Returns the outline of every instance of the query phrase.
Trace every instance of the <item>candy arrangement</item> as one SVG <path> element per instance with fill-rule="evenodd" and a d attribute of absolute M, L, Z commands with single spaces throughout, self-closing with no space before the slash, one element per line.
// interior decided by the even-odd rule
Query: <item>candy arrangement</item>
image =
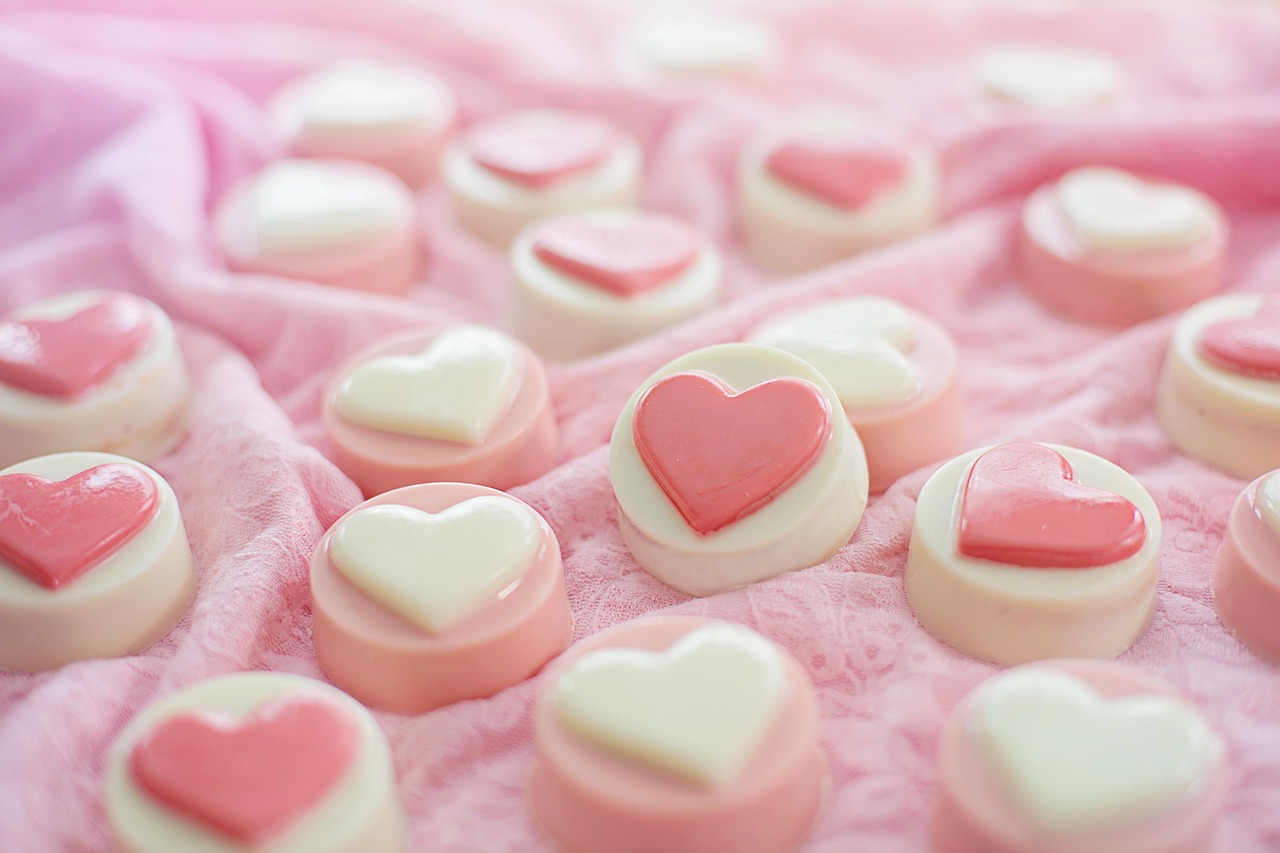
<path fill-rule="evenodd" d="M 1280 336 L 1271 295 L 1280 266 L 1280 8 L 911 2 L 666 10 L 580 1 L 350 4 L 112 2 L 106 10 L 68 0 L 0 13 L 0 101 L 14 104 L 14 156 L 1 156 L 0 332 L 0 846 L 20 850 L 455 850 L 676 851 L 901 850 L 1024 853 L 1262 851 L 1280 846 L 1280 474 Z"/>

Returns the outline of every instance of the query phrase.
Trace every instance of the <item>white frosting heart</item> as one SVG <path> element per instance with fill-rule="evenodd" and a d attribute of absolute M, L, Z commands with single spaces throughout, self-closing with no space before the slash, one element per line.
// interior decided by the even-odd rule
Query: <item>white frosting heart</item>
<path fill-rule="evenodd" d="M 340 415 L 352 422 L 381 430 L 414 436 L 474 445 L 483 442 L 512 403 L 523 375 L 524 359 L 516 344 L 500 333 L 480 326 L 461 326 L 439 336 L 420 354 L 377 357 L 357 366 L 341 382 L 334 402 Z"/>
<path fill-rule="evenodd" d="M 1068 221 L 1084 242 L 1096 250 L 1127 252 L 1186 248 L 1207 236 L 1215 226 L 1216 214 L 1213 203 L 1197 190 L 1177 185 L 1149 183 L 1129 173 L 1111 168 L 1089 167 L 1074 170 L 1059 180 L 1056 189 L 1057 200 Z"/>
<path fill-rule="evenodd" d="M 1086 682 L 1051 668 L 1027 668 L 996 676 L 979 690 L 967 720 L 969 730 L 988 762 L 1030 820 L 1045 831 L 1058 834 L 1080 834 L 1131 824 L 1177 806 L 1200 788 L 1222 747 L 1216 735 L 1190 707 L 1161 696 L 1142 696 L 1103 700 Z"/>
<path fill-rule="evenodd" d="M 806 360 L 820 371 L 832 385 L 844 406 L 850 409 L 871 409 L 900 404 L 911 399 L 921 388 L 921 379 L 913 364 L 905 355 L 915 343 L 915 322 L 910 313 L 897 302 L 883 297 L 861 297 L 828 303 L 791 315 L 765 327 L 752 336 L 753 341 L 786 350 Z"/>
<path fill-rule="evenodd" d="M 981 57 L 978 67 L 980 84 L 993 95 L 1033 107 L 1056 109 L 1077 107 L 1107 101 L 1118 95 L 1122 85 L 1123 74 L 1118 65 L 1107 55 L 1087 50 L 1029 45 L 1009 45 L 990 50 Z"/>
<path fill-rule="evenodd" d="M 756 21 L 731 17 L 671 16 L 652 20 L 636 34 L 635 39 L 641 56 L 657 70 L 675 74 L 725 73 L 761 70 L 775 60 L 778 49 L 776 36 L 770 28 Z"/>
<path fill-rule="evenodd" d="M 403 131 L 421 127 L 432 128 L 448 123 L 453 112 L 452 99 L 447 90 L 432 78 L 414 69 L 364 60 L 351 60 L 330 66 L 307 78 L 294 93 L 297 119 L 307 134 L 318 133 L 329 137 L 345 133 L 364 134 L 370 131 Z"/>
<path fill-rule="evenodd" d="M 375 600 L 432 633 L 443 633 L 499 596 L 529 569 L 541 544 L 541 530 L 536 516 L 528 507 L 509 497 L 490 495 L 468 499 L 434 515 L 408 506 L 386 504 L 355 511 L 340 522 L 330 538 L 329 555 L 337 571 Z"/>
<path fill-rule="evenodd" d="M 785 695 L 786 677 L 782 656 L 771 642 L 748 628 L 726 623 L 694 630 L 661 653 L 631 648 L 606 648 L 586 654 L 571 666 L 555 687 L 554 702 L 561 723 L 579 735 L 621 755 L 711 787 L 732 781 L 769 731 Z"/>
<path fill-rule="evenodd" d="M 1255 506 L 1263 519 L 1277 535 L 1280 535 L 1280 472 L 1275 472 L 1268 476 L 1259 484 L 1255 499 Z"/>
<path fill-rule="evenodd" d="M 392 176 L 365 169 L 357 169 L 318 162 L 292 160 L 277 163 L 264 170 L 254 182 L 250 203 L 259 254 L 268 258 L 318 251 L 331 251 L 360 246 L 401 229 L 412 217 L 413 201 L 407 190 Z"/>

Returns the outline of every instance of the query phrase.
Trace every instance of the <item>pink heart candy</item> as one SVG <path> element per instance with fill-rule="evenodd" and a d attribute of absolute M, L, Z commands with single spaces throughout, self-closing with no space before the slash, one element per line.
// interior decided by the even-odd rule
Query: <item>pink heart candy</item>
<path fill-rule="evenodd" d="M 906 176 L 910 163 L 907 150 L 902 141 L 888 134 L 870 133 L 837 138 L 798 138 L 784 143 L 773 149 L 766 158 L 766 167 L 775 178 L 819 199 L 848 211 L 858 210 L 901 184 Z"/>
<path fill-rule="evenodd" d="M 138 467 L 120 462 L 96 466 L 63 481 L 53 481 L 32 474 L 16 473 L 0 477 L 0 559 L 36 583 L 53 590 L 72 582 L 121 548 L 142 530 L 158 510 L 159 496 L 155 481 Z"/>
<path fill-rule="evenodd" d="M 540 229 L 533 243 L 533 252 L 545 264 L 565 274 L 622 297 L 633 297 L 667 283 L 690 266 L 698 255 L 698 241 L 691 229 L 677 220 L 656 216 L 647 216 L 627 222 L 611 222 L 574 218 L 557 219 Z"/>
<path fill-rule="evenodd" d="M 1271 298 L 1264 302 L 1255 316 L 1220 321 L 1207 327 L 1202 331 L 1198 344 L 1199 353 L 1209 361 L 1224 369 L 1245 375 L 1272 380 L 1280 380 L 1280 298 Z"/>
<path fill-rule="evenodd" d="M 63 399 L 74 399 L 92 391 L 106 381 L 122 366 L 136 356 L 150 335 L 150 319 L 144 307 L 135 300 L 113 296 L 61 320 L 36 319 L 0 322 L 0 382 L 36 394 Z"/>
<path fill-rule="evenodd" d="M 1078 483 L 1067 460 L 1051 448 L 1026 441 L 999 445 L 980 456 L 973 465 L 964 488 L 958 546 L 963 555 L 1017 566 L 1039 568 L 1087 568 L 1109 564 L 1132 556 L 1141 549 L 1146 538 L 1146 523 L 1137 507 L 1122 496 Z"/>
<path fill-rule="evenodd" d="M 136 744 L 130 758 L 130 770 L 141 787 L 164 806 L 241 844 L 257 844 L 289 828 L 339 782 L 356 757 L 359 732 L 348 714 L 332 703 L 310 697 L 287 697 L 263 706 L 241 720 L 213 712 L 192 712 L 172 716 L 155 727 Z"/>
<path fill-rule="evenodd" d="M 660 379 L 643 394 L 635 409 L 633 429 L 637 450 L 647 469 L 688 525 L 700 534 L 709 534 L 760 509 L 800 478 L 819 457 L 831 433 L 830 406 L 815 385 L 795 377 L 770 380 L 735 394 L 715 376 L 689 371 Z"/>
<path fill-rule="evenodd" d="M 472 159 L 480 166 L 512 182 L 537 189 L 541 189 L 595 167 L 609 155 L 615 140 L 615 131 L 606 121 L 591 115 L 568 113 L 547 121 L 531 121 L 523 116 L 498 117 L 480 125 L 469 134 L 469 148 Z"/>

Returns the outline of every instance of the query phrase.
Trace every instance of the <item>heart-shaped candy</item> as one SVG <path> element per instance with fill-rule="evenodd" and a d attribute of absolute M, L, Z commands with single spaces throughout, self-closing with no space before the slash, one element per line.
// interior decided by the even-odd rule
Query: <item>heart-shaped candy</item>
<path fill-rule="evenodd" d="M 256 845 L 287 830 L 339 782 L 355 758 L 360 740 L 356 723 L 347 712 L 327 701 L 293 695 L 267 703 L 240 720 L 213 711 L 184 713 L 168 717 L 140 739 L 131 753 L 129 765 L 134 778 L 151 797 L 170 809 L 238 843 Z"/>
<path fill-rule="evenodd" d="M 584 172 L 602 163 L 609 155 L 615 142 L 616 133 L 608 122 L 591 115 L 576 113 L 527 113 L 500 117 L 488 121 L 473 129 L 468 138 L 470 154 L 475 163 L 504 179 L 534 189 L 543 189 Z"/>
<path fill-rule="evenodd" d="M 649 472 L 691 529 L 701 534 L 710 534 L 760 509 L 802 476 L 820 456 L 831 432 L 830 407 L 825 397 L 814 384 L 797 378 L 774 379 L 735 393 L 720 380 L 705 373 L 689 372 L 670 375 L 651 385 L 636 405 L 632 427 L 637 451 Z"/>
<path fill-rule="evenodd" d="M 1218 367 L 1235 373 L 1270 380 L 1280 380 L 1280 298 L 1267 298 L 1254 316 L 1224 320 L 1207 326 L 1201 333 L 1198 343 L 1199 354 Z"/>
<path fill-rule="evenodd" d="M 145 307 L 134 299 L 112 296 L 61 319 L 33 319 L 0 322 L 0 382 L 34 394 L 67 400 L 76 399 L 98 388 L 142 350 L 150 336 L 151 322 Z"/>
<path fill-rule="evenodd" d="M 1153 695 L 1103 699 L 1086 683 L 1073 676 L 1047 668 L 1024 668 L 998 676 L 979 689 L 968 718 L 968 728 L 984 756 L 1025 815 L 1042 830 L 1056 834 L 1086 834 L 1132 824 L 1175 808 L 1201 785 L 1222 749 L 1218 738 L 1192 709 L 1165 697 Z"/>
<path fill-rule="evenodd" d="M 579 217 L 564 217 L 556 219 L 539 229 L 532 245 L 533 253 L 544 263 L 560 272 L 620 297 L 634 297 L 668 283 L 694 263 L 699 249 L 698 240 L 690 228 L 677 220 L 660 216 L 643 216 L 627 221 L 601 220 Z"/>
<path fill-rule="evenodd" d="M 314 252 L 328 252 L 360 247 L 396 232 L 412 218 L 412 197 L 394 177 L 351 165 L 291 160 L 272 165 L 256 178 L 251 196 L 251 205 L 258 251 L 263 257 L 283 257 Z"/>
<path fill-rule="evenodd" d="M 52 481 L 34 474 L 16 473 L 0 476 L 0 560 L 46 589 L 57 589 L 72 582 L 123 547 L 145 527 L 159 507 L 159 492 L 153 479 L 138 467 L 122 463 L 110 463 L 93 467 L 62 481 Z"/>
<path fill-rule="evenodd" d="M 768 733 L 785 696 L 786 678 L 782 657 L 771 642 L 745 627 L 721 623 L 692 631 L 661 653 L 631 648 L 605 648 L 585 654 L 568 669 L 554 688 L 554 704 L 561 723 L 576 734 L 613 752 L 710 787 L 732 782 Z"/>
<path fill-rule="evenodd" d="M 921 379 L 913 364 L 904 354 L 913 347 L 915 340 L 915 321 L 907 310 L 892 300 L 880 297 L 860 297 L 826 304 L 790 316 L 763 329 L 752 337 L 754 341 L 786 350 L 808 361 L 831 383 L 842 403 L 848 409 L 876 409 L 907 402 L 920 391 Z"/>
<path fill-rule="evenodd" d="M 1068 222 L 1087 246 L 1105 252 L 1169 251 L 1188 248 L 1208 236 L 1214 227 L 1217 217 L 1213 204 L 1199 191 L 1177 185 L 1149 183 L 1124 171 L 1108 168 L 1090 167 L 1076 170 L 1061 178 L 1056 187 L 1057 200 Z"/>
<path fill-rule="evenodd" d="M 1259 514 L 1277 536 L 1280 536 L 1280 474 L 1272 473 L 1258 485 L 1254 498 L 1255 506 Z"/>
<path fill-rule="evenodd" d="M 984 55 L 979 64 L 979 75 L 982 85 L 991 93 L 999 97 L 1030 106 L 1051 109 L 1064 109 L 1102 102 L 1113 98 L 1120 90 L 1122 74 L 1116 63 L 1106 55 L 1090 51 L 1026 45 L 1011 45 L 993 49 Z"/>
<path fill-rule="evenodd" d="M 518 391 L 525 361 L 517 346 L 504 335 L 480 326 L 461 326 L 440 335 L 420 354 L 376 357 L 354 368 L 339 385 L 335 403 L 338 413 L 351 422 L 380 430 L 418 437 L 477 445 L 485 440 L 508 409 Z"/>
<path fill-rule="evenodd" d="M 298 105 L 301 121 L 309 132 L 319 132 L 332 135 L 374 131 L 397 132 L 437 124 L 449 111 L 449 97 L 435 81 L 409 68 L 362 60 L 351 60 L 334 65 L 309 78 L 299 95 Z"/>
<path fill-rule="evenodd" d="M 331 538 L 328 551 L 334 565 L 347 579 L 383 605 L 430 632 L 441 634 L 471 615 L 524 575 L 534 560 L 542 541 L 539 523 L 533 512 L 513 499 L 501 496 L 481 496 L 464 501 L 434 515 L 408 506 L 385 504 L 358 510 L 339 522 Z"/>
<path fill-rule="evenodd" d="M 858 133 L 835 137 L 825 136 L 801 137 L 785 141 L 769 152 L 764 163 L 769 172 L 780 181 L 830 204 L 848 211 L 860 210 L 902 183 L 910 166 L 908 148 L 898 135 L 868 127 Z"/>
<path fill-rule="evenodd" d="M 1138 507 L 1122 496 L 1078 483 L 1070 465 L 1063 456 L 1047 446 L 1026 442 L 1014 442 L 997 446 L 981 455 L 970 470 L 962 499 L 958 549 L 965 556 L 1024 567 L 1049 568 L 1087 568 L 1110 564 L 1137 554 L 1146 540 L 1146 523 Z"/>

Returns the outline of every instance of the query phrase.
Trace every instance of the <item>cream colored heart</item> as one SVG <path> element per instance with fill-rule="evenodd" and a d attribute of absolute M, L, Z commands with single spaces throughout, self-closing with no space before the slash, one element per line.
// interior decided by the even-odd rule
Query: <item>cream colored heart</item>
<path fill-rule="evenodd" d="M 717 786 L 733 780 L 768 733 L 785 696 L 786 678 L 782 656 L 770 641 L 745 627 L 724 623 L 693 630 L 663 652 L 626 648 L 605 648 L 587 654 L 574 663 L 555 686 L 554 701 L 558 718 L 569 730 L 615 753 L 707 786 Z"/>
<path fill-rule="evenodd" d="M 822 373 L 832 385 L 844 406 L 849 409 L 875 409 L 903 403 L 915 396 L 921 388 L 921 378 L 906 353 L 915 345 L 915 322 L 909 311 L 895 301 L 881 297 L 861 297 L 827 303 L 788 316 L 757 331 L 751 339 L 755 342 L 783 349 L 805 359 Z"/>
<path fill-rule="evenodd" d="M 412 68 L 364 60 L 349 60 L 325 68 L 306 80 L 294 93 L 297 117 L 305 132 L 331 137 L 344 134 L 365 134 L 371 131 L 389 132 L 438 127 L 448 122 L 453 112 L 452 99 L 447 90 L 432 78 Z"/>
<path fill-rule="evenodd" d="M 411 194 L 393 177 L 370 170 L 353 168 L 321 162 L 289 160 L 268 167 L 255 179 L 250 202 L 259 254 L 274 257 L 321 251 L 332 251 L 362 246 L 393 233 L 404 226 L 412 217 L 413 204 Z"/>
<path fill-rule="evenodd" d="M 757 21 L 741 18 L 674 15 L 653 19 L 639 29 L 634 38 L 640 54 L 649 65 L 662 72 L 679 75 L 693 75 L 757 71 L 773 62 L 778 50 L 776 35 L 772 29 Z"/>
<path fill-rule="evenodd" d="M 1255 503 L 1261 516 L 1276 534 L 1280 536 L 1280 472 L 1273 472 L 1262 481 L 1257 488 Z"/>
<path fill-rule="evenodd" d="M 983 88 L 992 95 L 1031 107 L 1054 109 L 1074 108 L 1107 101 L 1115 98 L 1122 88 L 1123 72 L 1109 56 L 1089 50 L 1030 45 L 1007 45 L 987 51 L 978 62 L 978 78 Z"/>
<path fill-rule="evenodd" d="M 330 538 L 329 554 L 333 564 L 343 576 L 379 603 L 433 634 L 447 631 L 491 601 L 524 575 L 536 557 L 542 539 L 538 518 L 528 507 L 509 497 L 492 495 L 468 499 L 434 515 L 408 506 L 383 504 L 355 511 L 340 522 Z"/>
<path fill-rule="evenodd" d="M 1044 831 L 1057 834 L 1081 834 L 1132 824 L 1176 807 L 1199 791 L 1222 749 L 1219 739 L 1191 708 L 1159 695 L 1104 699 L 1082 680 L 1052 668 L 1017 669 L 994 678 L 979 690 L 967 719 L 969 730 L 989 764 L 1030 820 Z"/>
<path fill-rule="evenodd" d="M 475 445 L 485 441 L 510 406 L 522 380 L 524 360 L 517 346 L 503 334 L 480 326 L 462 326 L 440 335 L 422 353 L 378 357 L 362 363 L 349 373 L 339 385 L 335 402 L 338 413 L 348 421 L 381 430 L 419 437 Z"/>
<path fill-rule="evenodd" d="M 1198 191 L 1178 185 L 1150 183 L 1122 170 L 1099 167 L 1087 167 L 1072 171 L 1059 180 L 1056 189 L 1057 200 L 1070 225 L 1085 243 L 1096 250 L 1125 252 L 1180 249 L 1188 247 L 1207 237 L 1215 225 L 1216 215 L 1214 204 Z"/>

